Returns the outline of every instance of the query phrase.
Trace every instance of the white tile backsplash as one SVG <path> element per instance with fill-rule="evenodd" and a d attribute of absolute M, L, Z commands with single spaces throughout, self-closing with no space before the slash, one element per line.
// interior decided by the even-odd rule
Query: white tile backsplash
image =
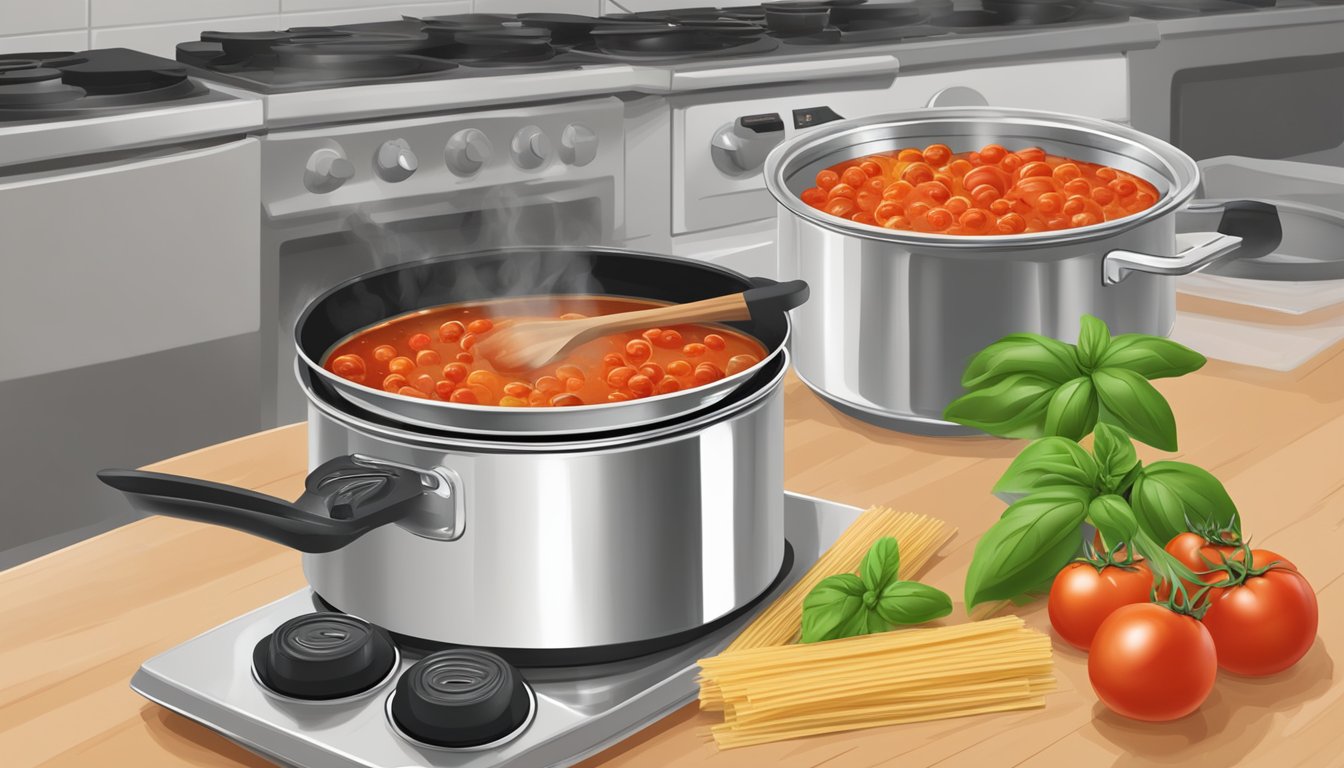
<path fill-rule="evenodd" d="M 175 44 L 199 39 L 201 31 L 249 31 L 278 29 L 280 22 L 279 15 L 267 15 L 192 21 L 170 24 L 104 28 L 91 30 L 91 42 L 93 48 L 126 47 L 171 59 L 175 57 Z"/>
<path fill-rule="evenodd" d="M 177 22 L 187 20 L 202 20 L 218 18 L 268 15 L 280 13 L 280 0 L 88 0 L 91 4 L 90 26 L 94 28 Z"/>
<path fill-rule="evenodd" d="M 293 13 L 285 12 L 280 15 L 282 28 L 309 26 L 324 26 L 393 20 L 403 15 L 418 17 L 453 14 L 470 13 L 472 6 L 471 0 L 447 0 L 435 3 L 415 3 L 382 5 L 376 7 Z"/>
<path fill-rule="evenodd" d="M 88 26 L 88 0 L 0 0 L 0 34 L 7 37 L 42 32 L 84 29 Z"/>
<path fill-rule="evenodd" d="M 0 36 L 0 53 L 23 53 L 81 51 L 88 48 L 88 33 L 87 28 L 69 31 L 30 35 Z"/>

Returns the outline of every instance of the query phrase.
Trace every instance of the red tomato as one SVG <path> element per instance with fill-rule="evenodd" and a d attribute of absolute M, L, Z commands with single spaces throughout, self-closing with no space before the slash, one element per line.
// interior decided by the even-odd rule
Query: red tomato
<path fill-rule="evenodd" d="M 450 342 L 457 341 L 466 331 L 465 327 L 461 322 L 455 321 L 449 321 L 440 325 L 439 330 L 440 337 L 443 341 Z"/>
<path fill-rule="evenodd" d="M 415 368 L 415 363 L 409 357 L 396 357 L 389 361 L 387 366 L 389 373 L 404 374 L 408 373 Z"/>
<path fill-rule="evenodd" d="M 430 346 L 431 340 L 427 334 L 423 333 L 415 333 L 409 337 L 407 343 L 412 350 L 417 351 L 425 349 Z"/>
<path fill-rule="evenodd" d="M 625 348 L 627 357 L 633 362 L 637 364 L 649 359 L 652 354 L 652 347 L 648 342 L 642 339 L 636 339 L 628 341 Z"/>
<path fill-rule="evenodd" d="M 683 342 L 683 337 L 681 333 L 675 330 L 665 330 L 660 336 L 658 342 L 661 347 L 674 348 L 682 346 Z M 709 335 L 714 337 L 714 334 Z"/>
<path fill-rule="evenodd" d="M 902 172 L 901 179 L 913 185 L 917 185 L 932 181 L 934 176 L 934 171 L 928 164 L 921 162 L 913 162 Z"/>
<path fill-rule="evenodd" d="M 474 334 L 479 334 L 487 332 L 493 328 L 493 322 L 485 317 L 471 322 L 467 325 L 467 330 Z"/>
<path fill-rule="evenodd" d="M 980 160 L 988 164 L 996 164 L 1002 161 L 1007 154 L 1007 150 L 1000 145 L 994 144 L 990 144 L 983 147 L 979 152 Z"/>
<path fill-rule="evenodd" d="M 952 213 L 945 208 L 940 207 L 929 210 L 925 215 L 925 220 L 929 227 L 936 231 L 941 231 L 946 229 L 951 226 L 955 219 Z"/>
<path fill-rule="evenodd" d="M 621 388 L 626 386 L 631 378 L 637 374 L 637 369 L 627 366 L 622 366 L 612 370 L 607 377 L 607 381 L 608 385 L 614 388 Z M 538 389 L 541 389 L 540 384 L 538 380 Z"/>
<path fill-rule="evenodd" d="M 558 378 L 554 376 L 541 376 L 534 383 L 534 388 L 544 394 L 552 395 L 560 393 L 564 388 L 564 383 Z"/>
<path fill-rule="evenodd" d="M 415 359 L 417 366 L 424 367 L 428 367 L 440 364 L 442 359 L 439 353 L 431 348 L 418 351 Z"/>
<path fill-rule="evenodd" d="M 668 364 L 666 370 L 668 374 L 681 377 L 692 375 L 693 368 L 689 362 L 684 360 L 677 360 Z"/>
<path fill-rule="evenodd" d="M 715 350 L 722 350 L 726 348 L 726 340 L 720 335 L 711 333 L 706 335 L 703 340 L 704 345 L 710 349 Z"/>
<path fill-rule="evenodd" d="M 816 179 L 817 187 L 823 190 L 828 190 L 836 185 L 839 181 L 839 174 L 830 170 L 823 170 L 818 173 Z"/>
<path fill-rule="evenodd" d="M 637 397 L 646 397 L 654 393 L 655 383 L 647 376 L 642 374 L 638 374 L 628 379 L 627 385 L 630 391 Z"/>
<path fill-rule="evenodd" d="M 950 160 L 952 153 L 948 146 L 941 144 L 933 144 L 923 149 L 923 157 L 926 161 L 934 166 L 941 166 L 945 164 Z"/>
<path fill-rule="evenodd" d="M 808 189 L 801 193 L 800 197 L 803 202 L 813 207 L 821 208 L 828 199 L 826 191 L 818 187 L 814 187 Z"/>
<path fill-rule="evenodd" d="M 1140 562 L 1131 567 L 1108 565 L 1099 570 L 1088 562 L 1074 562 L 1065 567 L 1055 578 L 1049 593 L 1048 611 L 1052 627 L 1061 638 L 1072 645 L 1085 650 L 1090 647 L 1099 626 L 1116 610 L 1125 605 L 1149 602 L 1154 579 L 1147 565 Z"/>
<path fill-rule="evenodd" d="M 379 345 L 373 351 L 373 355 L 376 361 L 386 362 L 397 356 L 396 349 L 389 345 Z"/>
<path fill-rule="evenodd" d="M 1317 601 L 1310 584 L 1295 570 L 1276 566 L 1260 576 L 1251 576 L 1242 584 L 1226 588 L 1215 588 L 1210 592 L 1208 609 L 1202 620 L 1212 637 L 1217 650 L 1218 665 L 1229 672 L 1252 676 L 1271 675 L 1288 669 L 1305 655 L 1315 640 L 1318 623 Z"/>
<path fill-rule="evenodd" d="M 697 357 L 706 354 L 707 350 L 707 346 L 700 343 L 692 343 L 684 345 L 682 353 L 690 357 Z"/>
<path fill-rule="evenodd" d="M 857 204 L 853 199 L 842 197 L 831 199 L 826 206 L 825 211 L 833 216 L 846 217 L 854 213 L 857 209 Z"/>
<path fill-rule="evenodd" d="M 1220 566 L 1225 559 L 1241 562 L 1244 557 L 1242 548 L 1235 546 L 1215 544 L 1208 541 L 1201 535 L 1191 532 L 1186 532 L 1173 537 L 1167 544 L 1164 550 L 1200 577 L 1201 582 L 1211 584 L 1221 580 L 1227 576 L 1226 572 L 1214 570 L 1216 566 Z M 1296 567 L 1291 561 L 1272 551 L 1261 549 L 1253 549 L 1251 567 L 1265 567 L 1275 562 L 1295 571 Z"/>
<path fill-rule="evenodd" d="M 1089 679 L 1095 692 L 1105 705 L 1119 714 L 1133 719 L 1156 722 L 1174 720 L 1194 712 L 1206 700 L 1214 685 L 1218 667 L 1214 642 L 1207 628 L 1197 620 L 1152 603 L 1124 605 L 1102 622 L 1093 639 L 1088 660 Z"/>
<path fill-rule="evenodd" d="M 577 395 L 570 393 L 565 393 L 554 396 L 550 401 L 551 407 L 571 407 L 584 405 L 583 400 Z"/>
<path fill-rule="evenodd" d="M 871 160 L 867 160 L 860 163 L 859 168 L 866 176 L 871 177 L 879 176 L 883 171 L 882 166 L 875 161 Z"/>

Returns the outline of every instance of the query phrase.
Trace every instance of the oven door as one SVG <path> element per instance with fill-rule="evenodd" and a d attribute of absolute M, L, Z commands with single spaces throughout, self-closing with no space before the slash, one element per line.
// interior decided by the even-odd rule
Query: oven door
<path fill-rule="evenodd" d="M 1344 167 L 1344 22 L 1278 27 L 1195 36 L 1165 38 L 1157 48 L 1130 53 L 1131 106 L 1132 124 L 1137 129 L 1172 142 L 1197 160 L 1225 156 L 1298 161 Z"/>

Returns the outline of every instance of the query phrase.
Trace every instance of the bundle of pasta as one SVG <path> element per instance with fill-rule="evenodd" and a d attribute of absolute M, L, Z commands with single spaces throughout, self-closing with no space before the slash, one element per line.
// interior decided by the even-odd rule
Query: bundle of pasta
<path fill-rule="evenodd" d="M 936 518 L 880 507 L 872 507 L 860 515 L 799 581 L 763 611 L 723 652 L 730 653 L 746 649 L 784 645 L 797 641 L 800 633 L 803 600 L 824 578 L 841 573 L 853 573 L 858 569 L 862 558 L 875 541 L 885 537 L 895 537 L 900 547 L 899 578 L 910 579 L 922 569 L 942 545 L 955 535 L 956 529 Z"/>
<path fill-rule="evenodd" d="M 819 734 L 1044 706 L 1043 694 L 1055 688 L 1049 637 L 1026 627 L 1018 616 L 1005 617 L 956 626 L 900 630 L 823 642 L 747 650 L 701 660 L 702 680 L 713 684 L 714 697 L 707 702 L 702 695 L 702 708 L 723 711 L 726 721 L 710 729 L 720 748 L 731 748 Z"/>

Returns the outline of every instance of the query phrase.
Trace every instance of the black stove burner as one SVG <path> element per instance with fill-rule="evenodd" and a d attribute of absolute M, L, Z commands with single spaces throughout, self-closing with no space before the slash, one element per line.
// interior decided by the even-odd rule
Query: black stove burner
<path fill-rule="evenodd" d="M 0 121 L 91 116 L 102 113 L 198 96 L 208 91 L 189 79 L 186 68 L 176 62 L 126 49 L 111 48 L 92 50 L 77 54 L 69 52 L 48 52 L 0 55 Z"/>
<path fill-rule="evenodd" d="M 398 656 L 391 638 L 384 630 L 354 617 L 338 613 L 320 612 L 298 616 L 282 624 L 272 633 L 257 643 L 253 653 L 253 668 L 259 681 L 275 693 L 292 698 L 308 700 L 331 700 L 355 695 L 371 689 L 392 672 Z"/>
<path fill-rule="evenodd" d="M 422 659 L 401 675 L 389 706 L 389 714 L 397 728 L 412 739 L 434 746 L 462 749 L 500 742 L 519 730 L 530 720 L 534 704 L 532 696 L 519 672 L 502 658 L 489 652 L 471 649 L 439 651 Z"/>

